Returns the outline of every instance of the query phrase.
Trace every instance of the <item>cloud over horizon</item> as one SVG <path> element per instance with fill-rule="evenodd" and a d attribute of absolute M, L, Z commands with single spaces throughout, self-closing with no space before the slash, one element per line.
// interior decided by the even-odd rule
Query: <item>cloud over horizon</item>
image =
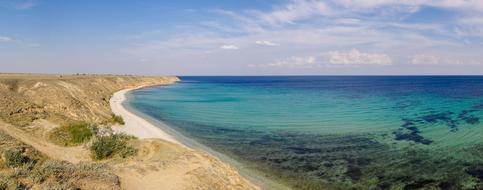
<path fill-rule="evenodd" d="M 107 12 L 98 11 L 91 14 L 64 14 L 65 23 L 50 16 L 44 24 L 51 27 L 31 28 L 32 34 L 27 34 L 21 27 L 4 25 L 9 31 L 0 29 L 0 42 L 13 41 L 10 37 L 27 41 L 44 43 L 36 61 L 52 64 L 62 65 L 61 61 L 106 64 L 106 69 L 120 63 L 149 72 L 153 71 L 186 74 L 351 74 L 356 71 L 347 68 L 357 66 L 359 74 L 397 73 L 402 74 L 465 74 L 483 73 L 483 1 L 468 0 L 294 0 L 261 2 L 252 0 L 240 2 L 229 2 L 213 3 L 202 1 L 195 3 L 181 4 L 173 2 L 168 6 L 166 2 L 134 3 L 119 3 L 119 12 L 111 9 L 109 3 L 102 4 Z M 34 15 L 33 10 L 40 12 L 44 11 L 55 15 L 56 7 L 46 1 L 18 1 L 16 5 L 24 4 L 22 12 L 27 21 L 31 13 L 33 23 L 38 20 L 34 18 L 47 14 Z M 15 53 L 5 54 L 2 61 L 30 64 L 19 45 Z M 71 9 L 64 12 L 80 12 L 97 7 L 99 2 L 80 6 L 63 6 Z M 65 59 L 54 59 L 59 48 Z M 132 6 L 139 12 L 130 13 Z M 107 15 L 116 15 L 116 20 Z M 83 22 L 90 19 L 94 22 Z"/>
<path fill-rule="evenodd" d="M 270 41 L 264 40 L 259 40 L 255 42 L 256 44 L 264 46 L 277 46 L 279 45 Z"/>
<path fill-rule="evenodd" d="M 393 64 L 391 59 L 388 55 L 379 53 L 363 53 L 356 49 L 353 49 L 347 52 L 332 51 L 328 53 L 328 59 L 329 63 L 333 64 L 350 65 L 389 65 Z"/>
<path fill-rule="evenodd" d="M 220 46 L 221 49 L 230 50 L 234 50 L 239 49 L 239 47 L 233 44 L 227 44 Z"/>
<path fill-rule="evenodd" d="M 11 38 L 9 37 L 4 36 L 0 36 L 0 42 L 6 42 L 11 41 Z"/>

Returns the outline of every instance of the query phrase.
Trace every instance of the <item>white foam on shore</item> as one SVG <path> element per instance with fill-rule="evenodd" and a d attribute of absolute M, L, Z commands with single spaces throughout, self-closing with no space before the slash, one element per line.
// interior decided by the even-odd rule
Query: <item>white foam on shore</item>
<path fill-rule="evenodd" d="M 184 146 L 183 144 L 178 141 L 171 135 L 160 129 L 149 122 L 126 109 L 122 104 L 127 100 L 126 94 L 130 91 L 139 88 L 133 88 L 131 89 L 125 89 L 114 93 L 110 101 L 110 106 L 113 113 L 117 115 L 122 117 L 125 123 L 123 126 L 114 126 L 112 127 L 115 132 L 120 132 L 135 136 L 142 139 L 151 138 L 156 138 L 175 143 Z"/>

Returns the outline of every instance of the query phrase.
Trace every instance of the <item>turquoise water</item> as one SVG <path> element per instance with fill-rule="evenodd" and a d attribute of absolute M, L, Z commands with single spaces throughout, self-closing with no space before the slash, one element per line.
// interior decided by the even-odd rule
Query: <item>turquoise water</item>
<path fill-rule="evenodd" d="M 296 189 L 474 189 L 483 188 L 483 125 L 480 120 L 483 115 L 483 77 L 333 77 L 181 77 L 182 81 L 174 85 L 142 89 L 132 93 L 129 102 L 132 107 L 166 123 L 183 134 L 233 158 L 270 177 Z"/>

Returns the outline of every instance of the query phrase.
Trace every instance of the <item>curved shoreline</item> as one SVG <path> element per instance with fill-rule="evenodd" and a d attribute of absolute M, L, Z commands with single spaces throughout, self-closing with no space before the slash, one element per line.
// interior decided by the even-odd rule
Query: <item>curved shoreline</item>
<path fill-rule="evenodd" d="M 135 136 L 142 139 L 147 138 L 156 138 L 171 142 L 177 144 L 184 146 L 184 144 L 175 139 L 173 136 L 167 133 L 141 117 L 133 113 L 123 105 L 127 99 L 127 93 L 134 90 L 144 87 L 138 87 L 136 88 L 124 89 L 113 94 L 112 98 L 110 100 L 110 106 L 113 113 L 122 117 L 125 124 L 122 126 L 113 126 L 113 130 L 116 132 L 120 132 Z"/>
<path fill-rule="evenodd" d="M 153 87 L 155 86 L 142 86 L 134 88 L 125 89 L 115 93 L 110 100 L 111 108 L 114 114 L 122 116 L 127 126 L 114 126 L 113 130 L 117 132 L 121 132 L 135 136 L 139 138 L 155 138 L 165 140 L 182 146 L 190 149 L 199 150 L 207 153 L 227 164 L 231 165 L 238 170 L 239 174 L 259 189 L 278 189 L 282 190 L 291 189 L 262 175 L 263 174 L 245 167 L 244 165 L 235 160 L 200 143 L 193 139 L 187 137 L 182 134 L 161 121 L 154 118 L 133 108 L 128 104 L 129 97 L 131 92 L 142 88 Z"/>

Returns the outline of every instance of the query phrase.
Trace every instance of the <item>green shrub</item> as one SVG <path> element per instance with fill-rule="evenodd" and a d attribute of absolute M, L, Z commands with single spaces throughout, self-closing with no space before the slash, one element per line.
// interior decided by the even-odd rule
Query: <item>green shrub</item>
<path fill-rule="evenodd" d="M 113 157 L 117 155 L 123 158 L 137 154 L 137 150 L 127 145 L 127 141 L 133 137 L 121 134 L 114 134 L 109 136 L 102 136 L 97 138 L 93 143 L 90 148 L 91 153 L 93 158 L 97 160 L 101 160 Z"/>
<path fill-rule="evenodd" d="M 56 129 L 52 132 L 50 136 L 52 140 L 58 144 L 60 144 L 66 146 L 73 146 L 77 145 L 82 144 L 90 140 L 90 139 L 93 135 L 93 133 L 89 124 L 84 122 L 76 122 L 66 125 L 62 126 Z"/>
<path fill-rule="evenodd" d="M 5 161 L 7 166 L 12 167 L 19 167 L 29 162 L 30 160 L 27 156 L 23 155 L 23 151 L 19 149 L 11 149 L 6 151 L 5 151 L 4 155 Z"/>
<path fill-rule="evenodd" d="M 89 124 L 85 123 L 76 123 L 78 124 L 74 124 L 69 127 L 69 131 L 72 136 L 72 140 L 71 142 L 75 144 L 81 144 L 89 140 L 92 136 L 93 135 L 91 130 L 89 126 Z"/>
<path fill-rule="evenodd" d="M 112 115 L 112 121 L 113 123 L 117 123 L 123 125 L 125 124 L 124 119 L 120 116 L 113 114 Z"/>

